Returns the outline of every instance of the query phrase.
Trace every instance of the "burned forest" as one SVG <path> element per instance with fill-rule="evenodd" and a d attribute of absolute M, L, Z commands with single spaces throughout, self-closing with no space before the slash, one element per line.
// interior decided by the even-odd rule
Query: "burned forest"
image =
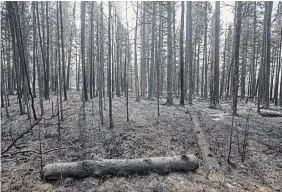
<path fill-rule="evenodd" d="M 282 1 L 1 1 L 1 170 L 1 191 L 51 191 L 62 192 L 73 191 L 126 192 L 213 191 L 248 191 L 271 192 L 282 191 Z"/>

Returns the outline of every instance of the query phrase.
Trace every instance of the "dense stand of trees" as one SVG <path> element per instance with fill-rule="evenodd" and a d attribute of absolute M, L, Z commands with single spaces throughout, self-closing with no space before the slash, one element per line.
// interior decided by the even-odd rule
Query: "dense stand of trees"
<path fill-rule="evenodd" d="M 281 60 L 282 28 L 282 3 L 264 2 L 236 2 L 234 6 L 234 21 L 224 24 L 220 16 L 221 7 L 225 6 L 223 2 L 216 1 L 213 10 L 210 2 L 126 2 L 126 7 L 120 2 L 92 2 L 1 2 L 1 106 L 9 117 L 9 96 L 16 94 L 20 113 L 36 119 L 44 114 L 43 100 L 49 99 L 52 95 L 56 93 L 58 112 L 63 110 L 62 100 L 68 100 L 68 92 L 73 89 L 82 90 L 82 97 L 83 103 L 98 96 L 100 120 L 104 123 L 103 116 L 108 96 L 110 124 L 113 128 L 112 99 L 116 97 L 126 96 L 128 110 L 128 92 L 134 91 L 137 103 L 142 99 L 151 99 L 163 96 L 167 98 L 167 105 L 177 104 L 175 98 L 180 97 L 180 105 L 193 104 L 193 98 L 200 97 L 210 100 L 210 106 L 216 108 L 222 100 L 232 100 L 232 106 L 233 114 L 237 114 L 237 107 L 238 99 L 244 99 L 256 101 L 258 113 L 261 108 L 268 108 L 271 103 L 282 106 L 282 71 Z M 134 12 L 134 21 L 129 21 L 127 12 L 130 7 Z M 40 105 L 40 111 L 35 110 L 34 103 L 38 97 Z M 125 10 L 127 19 L 122 17 Z M 77 25 L 77 16 L 81 21 Z"/>

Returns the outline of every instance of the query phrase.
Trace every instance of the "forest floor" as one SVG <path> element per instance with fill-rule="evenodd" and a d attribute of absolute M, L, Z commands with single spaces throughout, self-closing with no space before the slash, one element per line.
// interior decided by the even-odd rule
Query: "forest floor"
<path fill-rule="evenodd" d="M 65 191 L 157 191 L 260 191 L 282 191 L 282 117 L 264 117 L 256 113 L 256 105 L 252 103 L 239 102 L 238 111 L 239 117 L 235 116 L 231 157 L 232 165 L 226 163 L 232 119 L 229 102 L 220 102 L 221 109 L 208 109 L 208 101 L 195 99 L 193 107 L 197 110 L 204 133 L 221 167 L 221 179 L 214 181 L 209 178 L 210 171 L 203 166 L 201 154 L 193 124 L 190 115 L 186 112 L 189 106 L 181 107 L 177 98 L 173 101 L 178 104 L 172 106 L 160 105 L 160 116 L 157 115 L 157 100 L 141 100 L 138 104 L 133 97 L 129 98 L 129 122 L 126 121 L 126 112 L 125 97 L 114 97 L 113 102 L 113 113 L 114 129 L 109 129 L 108 124 L 108 105 L 104 113 L 104 125 L 100 124 L 98 105 L 98 97 L 86 103 L 86 117 L 83 121 L 81 93 L 70 91 L 68 95 L 68 100 L 63 102 L 64 114 L 64 120 L 61 124 L 60 135 L 57 126 L 57 118 L 52 116 L 52 101 L 53 103 L 53 115 L 56 111 L 56 96 L 52 95 L 50 100 L 44 100 L 45 113 L 42 120 L 34 127 L 32 131 L 20 139 L 16 143 L 1 159 L 1 191 Z M 131 175 L 127 177 L 94 178 L 74 179 L 70 178 L 51 182 L 43 181 L 40 177 L 40 170 L 41 164 L 39 152 L 40 140 L 42 144 L 43 160 L 43 165 L 56 162 L 67 162 L 100 158 L 132 158 L 162 156 L 170 156 L 186 154 L 195 154 L 200 160 L 200 167 L 196 172 L 180 173 L 170 173 L 166 175 L 161 175 L 154 173 L 147 175 Z M 13 95 L 10 99 L 11 106 L 9 108 L 11 117 L 7 119 L 5 110 L 1 108 L 1 148 L 3 152 L 18 135 L 30 127 L 31 122 L 27 119 L 27 115 L 20 115 L 16 98 Z M 249 127 L 249 144 L 247 148 L 246 159 L 243 164 L 238 150 L 242 147 L 243 134 L 248 121 Z M 271 110 L 281 115 L 281 108 L 275 108 L 271 105 Z M 39 115 L 39 106 L 38 99 L 36 99 L 36 109 Z"/>

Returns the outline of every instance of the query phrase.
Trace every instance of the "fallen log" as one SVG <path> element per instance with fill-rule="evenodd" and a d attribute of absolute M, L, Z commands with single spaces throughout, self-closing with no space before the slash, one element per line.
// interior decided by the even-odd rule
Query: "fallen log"
<path fill-rule="evenodd" d="M 264 110 L 260 112 L 260 115 L 264 117 L 282 117 L 282 113 L 280 113 L 276 111 L 266 110 Z"/>
<path fill-rule="evenodd" d="M 195 155 L 186 155 L 170 157 L 158 157 L 148 158 L 126 159 L 110 159 L 90 160 L 86 160 L 77 162 L 61 163 L 48 164 L 43 167 L 42 174 L 43 178 L 47 180 L 52 180 L 64 178 L 69 177 L 76 177 L 80 178 L 90 176 L 96 177 L 115 176 L 126 176 L 130 174 L 147 174 L 150 172 L 155 172 L 163 174 L 170 172 L 181 172 L 194 171 L 199 168 L 199 164 L 198 160 Z"/>
<path fill-rule="evenodd" d="M 210 150 L 210 146 L 207 140 L 206 139 L 205 135 L 201 126 L 201 123 L 198 117 L 198 112 L 192 107 L 190 107 L 188 113 L 189 113 L 194 125 L 194 131 L 197 133 L 197 137 L 198 143 L 203 161 L 204 168 L 207 174 L 207 178 L 212 181 L 217 181 L 222 182 L 224 181 L 224 177 L 221 173 L 221 168 L 218 162 L 214 153 Z"/>

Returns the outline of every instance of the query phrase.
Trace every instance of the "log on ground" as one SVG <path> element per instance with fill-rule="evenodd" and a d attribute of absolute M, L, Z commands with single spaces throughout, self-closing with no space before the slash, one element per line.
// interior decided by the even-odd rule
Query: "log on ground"
<path fill-rule="evenodd" d="M 156 157 L 148 158 L 126 159 L 110 159 L 88 160 L 81 161 L 77 162 L 61 163 L 48 164 L 43 167 L 42 174 L 43 178 L 49 180 L 59 179 L 69 177 L 75 177 L 79 178 L 91 176 L 95 177 L 116 176 L 126 176 L 130 174 L 147 174 L 151 172 L 156 172 L 162 174 L 172 172 L 181 172 L 194 171 L 199 168 L 199 164 L 198 160 L 195 155 L 191 154 L 192 155 L 186 155 L 170 157 Z"/>
<path fill-rule="evenodd" d="M 214 171 L 219 171 L 220 167 L 215 155 L 210 149 L 211 148 L 206 138 L 201 126 L 201 122 L 199 120 L 197 112 L 192 106 L 190 109 L 189 107 L 189 112 L 192 119 L 194 125 L 194 129 L 197 134 L 198 143 L 200 148 L 203 160 L 206 167 L 206 168 L 216 170 Z"/>

